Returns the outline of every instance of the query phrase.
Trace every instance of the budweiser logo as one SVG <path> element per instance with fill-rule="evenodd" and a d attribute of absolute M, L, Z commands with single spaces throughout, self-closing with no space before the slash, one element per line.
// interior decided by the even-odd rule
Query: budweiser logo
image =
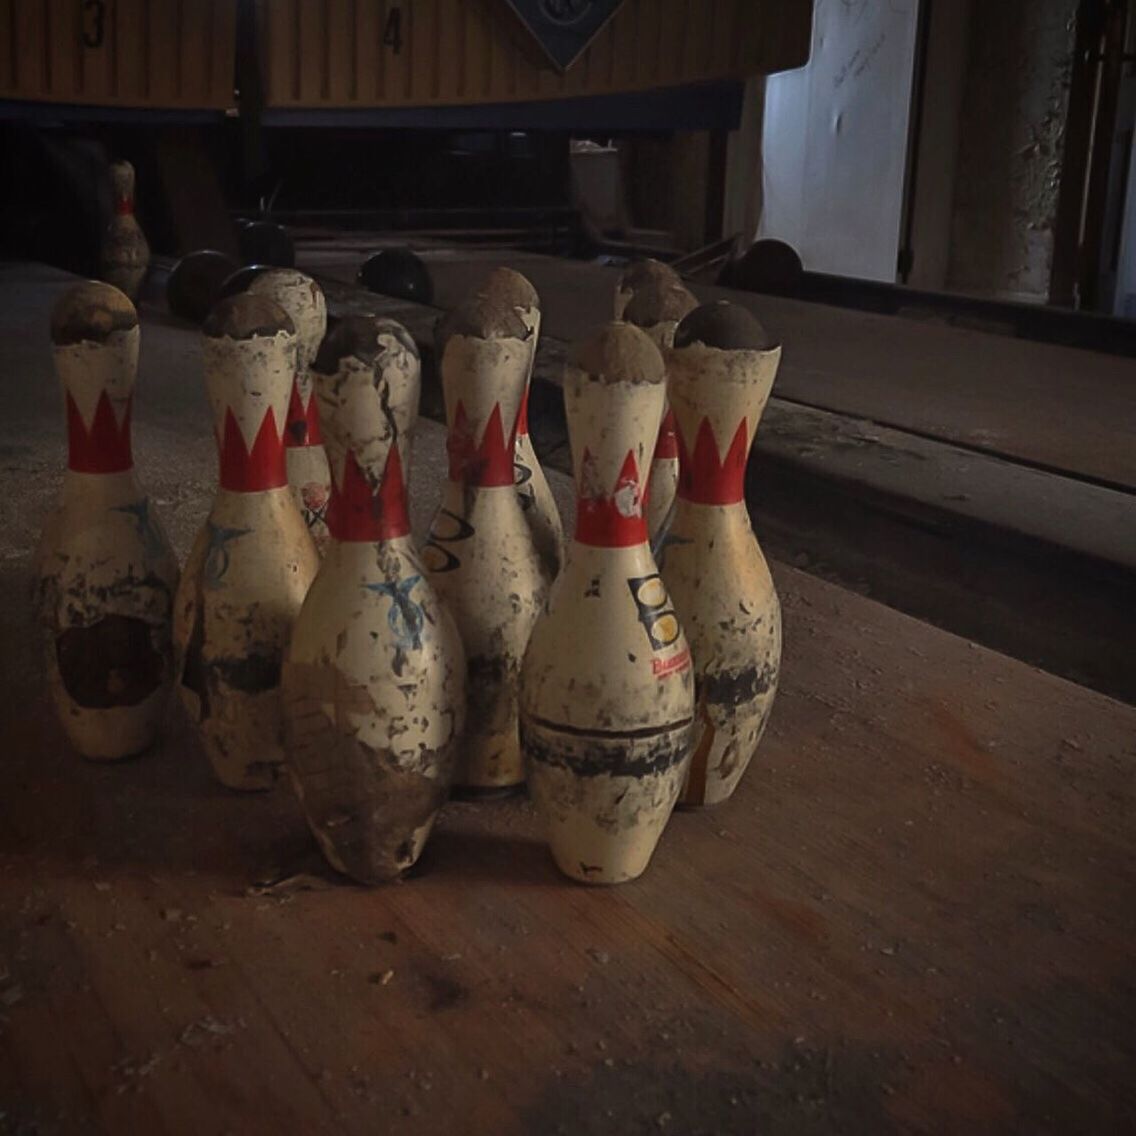
<path fill-rule="evenodd" d="M 685 671 L 691 664 L 691 654 L 687 647 L 676 654 L 668 658 L 662 659 L 652 659 L 652 672 L 654 676 L 660 678 L 673 673 Z"/>

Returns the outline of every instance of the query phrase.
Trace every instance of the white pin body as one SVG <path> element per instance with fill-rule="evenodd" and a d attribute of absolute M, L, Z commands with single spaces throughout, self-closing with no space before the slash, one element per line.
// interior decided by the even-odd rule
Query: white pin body
<path fill-rule="evenodd" d="M 646 869 L 683 786 L 690 743 L 693 694 L 688 648 L 680 627 L 666 648 L 654 648 L 642 621 L 630 580 L 659 580 L 647 544 L 630 550 L 589 548 L 572 543 L 563 572 L 554 585 L 546 613 L 535 628 L 525 661 L 522 691 L 522 728 L 530 791 L 546 825 L 553 857 L 564 874 L 587 883 L 617 883 L 636 878 Z M 650 596 L 666 611 L 666 597 Z M 648 585 L 662 593 L 662 583 Z"/>
<path fill-rule="evenodd" d="M 464 647 L 467 665 L 467 714 L 455 784 L 469 789 L 496 789 L 517 786 L 525 780 L 518 733 L 517 698 L 521 664 L 533 625 L 545 599 L 547 585 L 515 492 L 507 487 L 463 488 L 447 481 L 442 503 L 431 524 L 430 541 L 424 553 L 432 584 L 455 619 Z"/>
<path fill-rule="evenodd" d="M 669 404 L 665 404 L 654 451 L 652 456 L 648 484 L 648 528 L 652 547 L 656 549 L 673 511 L 679 475 L 679 458 L 674 446 L 673 425 Z M 678 321 L 667 319 L 642 329 L 663 353 L 672 346 Z"/>
<path fill-rule="evenodd" d="M 545 576 L 553 581 L 560 571 L 564 554 L 563 526 L 558 507 L 532 443 L 527 421 L 527 409 L 541 326 L 541 310 L 536 304 L 517 308 L 522 321 L 531 332 L 529 339 L 530 352 L 524 396 L 524 410 L 519 419 L 515 442 L 516 488 Z"/>
<path fill-rule="evenodd" d="M 376 544 L 332 542 L 294 628 L 284 673 L 286 729 L 289 770 L 311 828 L 329 862 L 340 871 L 366 884 L 394 878 L 417 861 L 451 785 L 463 722 L 465 671 L 464 654 L 456 626 L 431 586 L 409 536 Z"/>
<path fill-rule="evenodd" d="M 555 579 L 563 562 L 564 550 L 563 526 L 556 501 L 532 444 L 527 425 L 523 432 L 518 431 L 515 445 L 516 491 L 545 574 L 550 579 Z"/>
<path fill-rule="evenodd" d="M 141 341 L 136 315 L 125 299 L 103 285 L 88 283 L 75 286 L 61 298 L 53 315 L 53 362 L 67 401 L 70 458 L 80 466 L 66 471 L 60 504 L 48 515 L 36 554 L 37 603 L 46 638 L 48 684 L 64 730 L 77 751 L 90 759 L 111 760 L 138 754 L 154 742 L 163 722 L 173 677 L 171 626 L 173 597 L 178 583 L 177 561 L 152 506 L 136 478 L 131 464 L 129 416 Z M 65 317 L 62 339 L 56 340 L 55 317 Z M 105 332 L 106 318 L 112 319 L 112 330 Z"/>
<path fill-rule="evenodd" d="M 175 606 L 174 634 L 178 652 L 179 693 L 192 720 L 197 723 L 202 743 L 217 778 L 229 788 L 256 791 L 274 786 L 284 763 L 280 670 L 293 625 L 318 568 L 319 555 L 288 486 L 255 493 L 234 493 L 221 489 L 187 560 Z"/>
<path fill-rule="evenodd" d="M 326 516 L 330 493 L 330 475 L 324 447 L 318 444 L 299 447 L 293 446 L 286 450 L 286 465 L 288 482 L 297 505 L 321 556 L 329 545 Z"/>
<path fill-rule="evenodd" d="M 554 860 L 565 874 L 587 883 L 617 883 L 635 878 L 645 870 L 669 818 L 685 776 L 692 726 L 693 688 L 689 649 L 647 545 L 642 513 L 643 476 L 662 414 L 664 383 L 602 383 L 568 365 L 565 371 L 565 398 L 579 498 L 608 499 L 621 518 L 638 518 L 639 541 L 619 548 L 582 543 L 580 523 L 546 608 L 535 626 L 524 662 L 521 693 L 521 723 L 530 790 L 545 823 Z M 619 481 L 629 453 L 635 461 L 637 488 Z"/>
<path fill-rule="evenodd" d="M 513 453 L 508 449 L 502 456 L 509 466 L 504 484 L 491 485 L 448 479 L 423 557 L 433 585 L 455 618 L 465 650 L 467 665 L 467 715 L 455 785 L 471 790 L 491 790 L 519 786 L 525 779 L 518 734 L 517 701 L 520 667 L 533 625 L 545 599 L 548 585 L 513 482 Z M 506 444 L 518 413 L 530 362 L 530 345 L 523 339 L 511 337 L 487 338 L 455 333 L 445 343 L 441 366 L 450 432 L 449 447 L 455 447 L 455 412 L 460 402 L 470 426 L 466 444 L 476 451 L 484 449 L 490 415 L 499 414 Z"/>
<path fill-rule="evenodd" d="M 318 412 L 313 407 L 313 386 L 310 368 L 327 328 L 326 299 L 320 286 L 306 274 L 292 268 L 273 268 L 255 277 L 248 286 L 249 293 L 266 296 L 278 303 L 289 314 L 296 329 L 297 355 L 294 389 L 289 406 L 286 459 L 288 482 L 319 551 L 324 552 L 329 540 L 325 517 L 330 491 L 330 475 L 324 447 L 320 441 Z M 300 414 L 296 415 L 292 400 L 298 401 Z M 292 435 L 298 430 L 304 436 L 298 438 Z"/>
<path fill-rule="evenodd" d="M 131 471 L 105 474 L 66 472 L 61 506 L 46 531 L 40 547 L 42 616 L 49 632 L 47 646 L 48 682 L 61 723 L 72 745 L 86 758 L 111 761 L 140 753 L 155 741 L 164 722 L 173 676 L 171 617 L 178 580 L 177 561 L 151 505 Z M 105 672 L 107 644 L 93 637 L 87 651 L 76 630 L 117 638 L 107 620 L 117 623 L 119 632 L 131 634 L 152 666 L 153 684 L 130 682 L 127 672 L 107 675 L 104 683 L 82 672 Z M 134 701 L 145 685 L 151 689 Z M 129 704 L 112 704 L 130 698 Z"/>
<path fill-rule="evenodd" d="M 100 254 L 101 278 L 116 287 L 132 300 L 136 301 L 150 262 L 150 246 L 133 212 L 135 174 L 129 162 L 116 162 L 111 167 L 112 185 L 116 211 L 104 233 Z"/>
<path fill-rule="evenodd" d="M 764 733 L 777 690 L 782 646 L 781 609 L 768 566 L 755 537 L 744 500 L 722 503 L 691 501 L 680 491 L 662 559 L 662 573 L 689 639 L 694 661 L 696 685 L 696 724 L 690 771 L 681 802 L 690 805 L 714 804 L 728 799 L 744 774 Z M 723 351 L 697 344 L 667 353 L 670 399 L 686 453 L 694 458 L 701 429 L 705 455 L 707 422 L 716 442 L 716 460 L 724 461 L 744 418 L 746 426 L 737 456 L 743 469 L 780 360 L 780 348 L 763 351 Z"/>
<path fill-rule="evenodd" d="M 210 315 L 212 321 L 222 311 L 262 311 L 261 329 L 238 333 L 211 333 L 208 319 L 203 342 L 206 386 L 221 454 L 221 481 L 207 520 L 185 566 L 175 606 L 174 628 L 179 693 L 198 730 L 216 777 L 230 789 L 253 790 L 270 788 L 280 775 L 284 759 L 280 670 L 292 627 L 319 565 L 319 555 L 284 474 L 283 431 L 295 368 L 296 336 L 287 330 L 270 331 L 277 319 L 288 321 L 285 311 L 267 298 L 242 295 L 221 302 Z M 255 453 L 259 444 L 274 455 L 266 488 L 254 489 L 255 480 L 243 479 L 241 488 L 225 488 L 227 458 Z M 257 464 L 248 456 L 249 470 Z"/>
<path fill-rule="evenodd" d="M 679 475 L 679 458 L 667 451 L 666 427 L 662 427 L 651 463 L 648 487 L 648 527 L 652 544 L 657 547 L 658 540 L 665 532 L 674 508 Z"/>
<path fill-rule="evenodd" d="M 328 358 L 314 378 L 333 481 L 331 544 L 295 625 L 284 668 L 285 730 L 289 769 L 311 829 L 329 862 L 338 870 L 368 885 L 394 878 L 417 861 L 454 777 L 464 716 L 465 659 L 456 625 L 431 585 L 409 533 L 404 471 L 419 402 L 420 366 L 416 348 L 405 329 L 393 321 L 356 318 L 328 339 Z"/>

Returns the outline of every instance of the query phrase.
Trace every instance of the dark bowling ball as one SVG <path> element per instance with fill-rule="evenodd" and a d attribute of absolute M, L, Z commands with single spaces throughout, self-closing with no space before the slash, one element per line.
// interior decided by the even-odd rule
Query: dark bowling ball
<path fill-rule="evenodd" d="M 238 240 L 243 260 L 247 264 L 262 264 L 280 267 L 295 267 L 295 250 L 293 242 L 285 227 L 273 222 L 260 220 L 248 223 L 238 231 Z"/>
<path fill-rule="evenodd" d="M 430 274 L 424 262 L 408 248 L 392 248 L 383 250 L 369 258 L 361 267 L 357 276 L 357 282 L 372 292 L 425 304 L 431 303 L 433 298 L 433 286 Z"/>
<path fill-rule="evenodd" d="M 213 302 L 245 292 L 253 281 L 259 276 L 276 266 L 266 264 L 251 264 L 236 269 L 222 283 Z"/>
<path fill-rule="evenodd" d="M 185 319 L 198 323 L 203 322 L 218 295 L 223 284 L 238 266 L 230 257 L 216 250 L 206 249 L 192 252 L 181 258 L 171 271 L 166 284 L 166 299 L 171 312 Z"/>
<path fill-rule="evenodd" d="M 762 239 L 753 243 L 741 258 L 725 266 L 717 283 L 752 292 L 780 294 L 792 294 L 798 289 L 803 269 L 800 257 L 793 247 L 782 241 L 774 239 Z"/>

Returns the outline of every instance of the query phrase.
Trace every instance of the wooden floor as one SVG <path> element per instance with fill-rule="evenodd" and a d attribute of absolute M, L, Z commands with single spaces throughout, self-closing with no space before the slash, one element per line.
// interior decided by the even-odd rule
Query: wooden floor
<path fill-rule="evenodd" d="M 9 361 L 0 382 L 18 405 L 19 434 L 3 438 L 0 564 L 0 737 L 0 1133 L 653 1133 L 1124 1132 L 1136 1126 L 1136 861 L 1133 856 L 1136 711 L 775 563 L 785 614 L 784 678 L 768 736 L 734 800 L 715 810 L 675 814 L 647 876 L 619 889 L 587 890 L 557 876 L 527 802 L 449 805 L 419 870 L 404 883 L 367 892 L 325 873 L 288 790 L 246 798 L 218 788 L 178 712 L 157 752 L 118 767 L 88 765 L 67 751 L 49 711 L 26 597 L 31 542 L 63 448 L 43 330 L 58 279 L 7 291 L 0 326 Z M 194 334 L 146 319 L 136 445 L 140 468 L 182 553 L 207 504 L 212 465 Z M 414 495 L 417 530 L 436 498 L 441 431 L 425 422 L 416 443 Z"/>

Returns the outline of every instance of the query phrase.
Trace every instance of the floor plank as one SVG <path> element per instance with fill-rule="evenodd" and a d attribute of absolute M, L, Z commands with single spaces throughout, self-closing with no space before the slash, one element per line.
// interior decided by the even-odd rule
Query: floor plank
<path fill-rule="evenodd" d="M 719 809 L 676 814 L 648 874 L 631 886 L 591 890 L 566 883 L 551 865 L 528 803 L 450 804 L 413 878 L 372 892 L 339 882 L 323 869 L 289 792 L 239 797 L 216 786 L 178 711 L 159 750 L 113 768 L 84 763 L 67 751 L 46 701 L 26 597 L 31 543 L 63 455 L 57 398 L 40 329 L 63 279 L 48 273 L 21 286 L 21 310 L 0 313 L 10 363 L 1 379 L 20 431 L 7 437 L 0 472 L 0 676 L 5 696 L 0 707 L 0 1112 L 11 1131 L 136 1133 L 279 1132 L 721 1133 L 1122 1131 L 1136 1123 L 1133 814 L 1136 711 L 779 564 L 773 568 L 785 610 L 785 671 L 770 731 L 736 798 Z M 214 470 L 194 333 L 147 318 L 136 428 L 138 464 L 182 555 L 206 508 Z M 444 441 L 437 425 L 421 424 L 411 485 L 418 532 L 435 502 Z"/>

